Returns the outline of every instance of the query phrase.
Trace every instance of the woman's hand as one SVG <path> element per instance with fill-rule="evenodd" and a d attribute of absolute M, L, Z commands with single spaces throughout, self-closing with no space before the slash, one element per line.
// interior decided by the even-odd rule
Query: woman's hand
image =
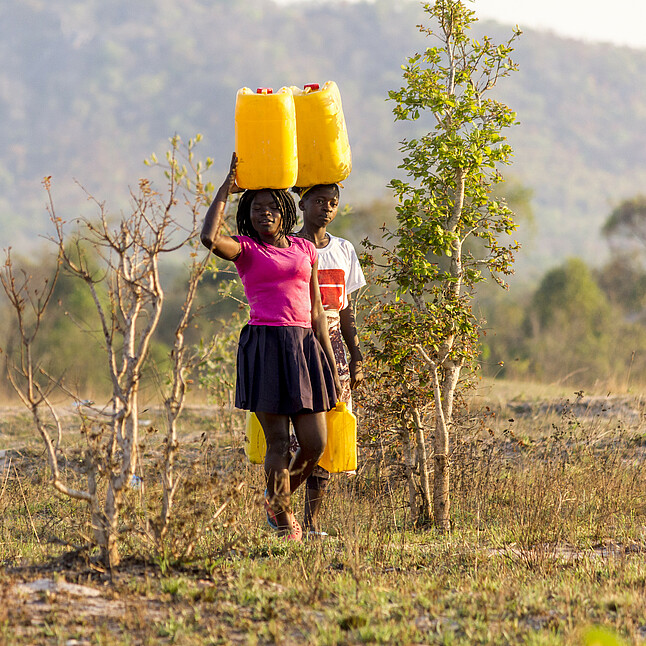
<path fill-rule="evenodd" d="M 224 198 L 231 194 L 242 192 L 244 189 L 239 188 L 236 182 L 236 176 L 238 161 L 237 154 L 233 151 L 229 171 L 223 183 L 218 191 L 218 196 L 222 193 Z"/>
<path fill-rule="evenodd" d="M 218 256 L 224 259 L 233 261 L 240 255 L 241 249 L 240 243 L 233 238 L 220 233 L 224 217 L 228 195 L 242 191 L 236 184 L 236 173 L 238 161 L 235 151 L 232 155 L 229 172 L 208 209 L 205 217 L 200 237 L 202 244 Z"/>

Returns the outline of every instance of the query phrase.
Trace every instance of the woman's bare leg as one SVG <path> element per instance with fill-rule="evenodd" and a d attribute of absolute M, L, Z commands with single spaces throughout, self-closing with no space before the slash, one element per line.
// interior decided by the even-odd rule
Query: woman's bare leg
<path fill-rule="evenodd" d="M 318 462 L 325 448 L 327 440 L 327 429 L 325 412 L 319 413 L 306 413 L 292 416 L 292 421 L 297 439 L 300 447 L 294 456 L 289 466 L 290 482 L 290 491 L 292 492 L 306 480 Z"/>
<path fill-rule="evenodd" d="M 289 416 L 261 412 L 257 411 L 256 414 L 264 432 L 267 445 L 267 450 L 264 464 L 267 484 L 268 500 L 271 507 L 274 512 L 279 528 L 287 533 L 291 533 L 293 517 L 290 506 L 291 492 L 289 470 L 290 457 L 289 448 Z"/>

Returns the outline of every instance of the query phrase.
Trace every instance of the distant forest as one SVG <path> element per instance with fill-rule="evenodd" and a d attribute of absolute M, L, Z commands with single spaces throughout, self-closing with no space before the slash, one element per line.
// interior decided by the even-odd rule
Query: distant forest
<path fill-rule="evenodd" d="M 241 87 L 297 85 L 334 79 L 341 89 L 355 167 L 345 186 L 344 201 L 363 208 L 388 197 L 387 182 L 398 173 L 398 141 L 415 131 L 394 122 L 386 93 L 401 86 L 401 63 L 427 44 L 415 26 L 425 18 L 419 2 L 383 0 L 370 3 L 276 6 L 269 0 L 110 0 L 21 0 L 0 5 L 0 118 L 3 144 L 0 148 L 0 221 L 2 245 L 28 251 L 48 229 L 41 178 L 51 174 L 58 215 L 68 219 L 89 207 L 76 181 L 115 210 L 122 208 L 138 178 L 149 172 L 141 162 L 153 152 L 164 154 L 168 138 L 177 132 L 185 140 L 199 132 L 205 136 L 199 153 L 216 159 L 210 179 L 216 183 L 224 172 L 233 146 L 233 113 L 236 90 Z M 517 261 L 519 279 L 536 280 L 549 267 L 574 254 L 594 263 L 606 249 L 598 232 L 612 208 L 646 186 L 646 99 L 640 79 L 646 66 L 646 51 L 587 44 L 529 30 L 521 37 L 514 56 L 521 69 L 500 85 L 499 96 L 517 112 L 520 124 L 509 134 L 517 156 L 507 175 L 532 191 L 535 225 L 517 234 L 525 246 Z M 473 36 L 487 34 L 499 42 L 509 37 L 512 28 L 482 21 Z M 428 131 L 430 123 L 421 118 L 415 130 Z"/>
<path fill-rule="evenodd" d="M 145 175 L 164 193 L 165 182 L 161 169 L 142 163 L 154 153 L 162 161 L 176 132 L 185 141 L 202 133 L 196 156 L 215 160 L 204 179 L 218 185 L 226 171 L 233 147 L 235 94 L 240 87 L 298 85 L 335 79 L 341 91 L 355 165 L 342 193 L 342 209 L 330 232 L 350 238 L 360 252 L 363 237 L 379 243 L 382 225 L 394 221 L 394 204 L 386 186 L 400 165 L 399 140 L 432 130 L 431 113 L 412 123 L 395 122 L 387 92 L 402 87 L 402 62 L 431 43 L 415 27 L 426 17 L 419 3 L 412 0 L 278 6 L 269 0 L 110 0 L 24 0 L 0 5 L 0 53 L 0 113 L 3 137 L 0 149 L 0 248 L 11 247 L 15 265 L 38 278 L 52 275 L 57 258 L 43 251 L 50 228 L 42 177 L 51 176 L 56 215 L 66 221 L 98 212 L 88 193 L 114 213 L 128 214 L 130 193 Z M 507 133 L 516 152 L 512 166 L 502 169 L 508 182 L 500 189 L 518 215 L 521 248 L 509 293 L 490 283 L 480 284 L 473 310 L 486 322 L 481 341 L 481 362 L 484 375 L 625 390 L 646 384 L 646 249 L 630 230 L 612 241 L 600 231 L 610 216 L 646 213 L 646 197 L 627 202 L 646 190 L 646 96 L 639 81 L 646 66 L 646 51 L 587 44 L 538 32 L 526 32 L 516 44 L 515 59 L 521 69 L 502 81 L 496 95 L 516 111 L 519 123 Z M 104 351 L 94 306 L 86 286 L 62 274 L 34 350 L 45 368 L 95 393 L 105 388 L 105 375 L 93 360 Z M 207 274 L 198 291 L 199 318 L 187 333 L 188 344 L 197 345 L 216 336 L 218 355 L 194 378 L 217 400 L 228 401 L 238 329 L 247 316 L 230 269 Z M 151 388 L 161 380 L 184 295 L 188 249 L 181 249 L 164 262 L 162 280 L 168 297 L 150 354 L 156 367 L 145 378 Z M 15 358 L 17 338 L 13 312 L 0 292 L 0 351 Z M 472 36 L 505 43 L 513 27 L 477 22 Z M 9 392 L 3 362 L 0 366 L 0 397 Z M 365 299 L 356 300 L 361 325 Z"/>

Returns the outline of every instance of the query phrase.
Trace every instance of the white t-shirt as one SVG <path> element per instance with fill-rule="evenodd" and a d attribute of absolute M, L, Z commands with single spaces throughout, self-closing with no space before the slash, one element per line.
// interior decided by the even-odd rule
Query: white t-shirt
<path fill-rule="evenodd" d="M 361 268 L 354 246 L 348 240 L 334 236 L 328 233 L 329 242 L 326 247 L 317 249 L 318 257 L 318 277 L 322 301 L 324 309 L 340 311 L 348 306 L 348 295 L 367 284 Z"/>

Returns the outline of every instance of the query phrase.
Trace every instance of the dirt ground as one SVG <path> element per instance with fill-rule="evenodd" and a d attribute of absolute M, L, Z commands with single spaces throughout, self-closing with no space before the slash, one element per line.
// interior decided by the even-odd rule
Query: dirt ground
<path fill-rule="evenodd" d="M 0 645 L 21 644 L 63 644 L 67 646 L 106 644 L 226 643 L 249 644 L 249 631 L 244 621 L 232 622 L 232 616 L 244 617 L 245 607 L 230 608 L 227 596 L 231 581 L 217 578 L 202 569 L 175 573 L 189 575 L 192 588 L 189 594 L 179 595 L 163 590 L 160 569 L 153 564 L 139 561 L 125 561 L 117 572 L 109 573 L 90 561 L 85 553 L 71 553 L 38 567 L 28 564 L 0 565 Z M 645 420 L 641 398 L 578 397 L 566 402 L 509 402 L 509 409 L 515 416 L 536 417 L 552 414 L 568 414 L 591 419 L 615 419 L 639 429 Z M 20 457 L 20 447 L 11 446 L 11 438 L 5 431 L 8 422 L 25 414 L 25 409 L 15 406 L 2 408 L 3 425 L 0 429 L 0 490 L 9 464 Z M 592 552 L 601 559 L 643 557 L 643 546 L 616 543 L 593 546 Z M 549 547 L 551 557 L 567 562 L 579 558 L 579 553 L 565 546 L 557 548 Z M 190 627 L 191 639 L 183 640 L 178 626 Z M 194 414 L 207 414 L 207 407 L 195 407 Z M 302 628 L 317 617 L 304 618 Z M 74 415 L 69 408 L 64 414 Z"/>
<path fill-rule="evenodd" d="M 179 595 L 159 591 L 160 572 L 153 566 L 127 561 L 111 576 L 68 564 L 67 568 L 54 565 L 46 570 L 24 568 L 4 573 L 0 598 L 2 602 L 0 613 L 0 644 L 8 646 L 15 644 L 63 644 L 67 646 L 87 646 L 99 644 L 157 644 L 184 643 L 197 644 L 220 643 L 249 644 L 249 633 L 240 620 L 240 631 L 231 620 L 232 614 L 231 604 L 226 602 L 228 585 L 226 581 L 217 582 L 205 572 L 183 572 L 192 581 L 190 595 Z M 235 610 L 241 620 L 244 615 L 244 607 Z M 148 589 L 146 594 L 136 594 L 136 589 Z"/>

